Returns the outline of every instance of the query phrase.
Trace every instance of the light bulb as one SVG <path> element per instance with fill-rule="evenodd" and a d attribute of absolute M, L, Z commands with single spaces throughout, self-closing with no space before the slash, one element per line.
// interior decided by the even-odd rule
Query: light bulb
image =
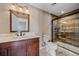
<path fill-rule="evenodd" d="M 19 11 L 22 12 L 23 12 L 22 8 L 19 8 Z"/>
<path fill-rule="evenodd" d="M 66 24 L 68 22 L 63 22 L 61 23 Z"/>
<path fill-rule="evenodd" d="M 25 13 L 28 14 L 30 14 L 28 9 L 27 11 L 26 9 Z"/>
<path fill-rule="evenodd" d="M 12 4 L 10 9 L 12 10 L 15 10 L 17 8 L 13 5 Z"/>

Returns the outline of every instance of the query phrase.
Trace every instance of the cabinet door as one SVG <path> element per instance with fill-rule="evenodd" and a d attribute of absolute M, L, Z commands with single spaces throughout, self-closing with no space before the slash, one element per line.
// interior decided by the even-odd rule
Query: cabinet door
<path fill-rule="evenodd" d="M 18 42 L 14 42 L 4 43 L 0 44 L 0 56 L 26 56 L 26 51 L 27 51 L 25 43 L 28 41 L 24 42 L 26 41 L 16 41 Z"/>
<path fill-rule="evenodd" d="M 39 56 L 39 40 L 37 39 L 31 39 L 33 40 L 28 40 L 27 52 L 27 56 Z"/>
<path fill-rule="evenodd" d="M 10 56 L 11 54 L 11 49 L 9 43 L 3 43 L 1 44 L 0 45 L 0 56 Z"/>
<path fill-rule="evenodd" d="M 11 46 L 12 50 L 12 55 L 15 56 L 26 56 L 27 50 L 26 46 L 27 48 L 26 42 L 28 41 L 19 41 L 17 42 L 13 42 L 12 44 L 12 48 Z"/>
<path fill-rule="evenodd" d="M 34 38 L 34 39 L 23 40 L 14 42 L 2 43 L 0 43 L 0 56 L 35 56 L 39 55 L 39 39 L 38 38 Z"/>

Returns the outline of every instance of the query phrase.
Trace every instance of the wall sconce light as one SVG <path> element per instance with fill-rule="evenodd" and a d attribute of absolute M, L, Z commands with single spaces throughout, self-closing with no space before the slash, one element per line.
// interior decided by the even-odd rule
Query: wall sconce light
<path fill-rule="evenodd" d="M 26 6 L 22 6 L 18 4 L 15 3 L 11 5 L 9 10 L 19 12 L 25 14 L 30 14 L 28 8 Z"/>

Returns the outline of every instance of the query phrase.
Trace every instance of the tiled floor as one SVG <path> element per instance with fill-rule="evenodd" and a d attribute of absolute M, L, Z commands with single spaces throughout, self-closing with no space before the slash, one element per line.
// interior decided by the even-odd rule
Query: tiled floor
<path fill-rule="evenodd" d="M 44 48 L 40 49 L 39 53 L 40 51 L 40 54 L 38 55 L 43 56 L 50 56 L 46 50 L 47 49 Z"/>
<path fill-rule="evenodd" d="M 50 56 L 52 55 L 48 54 L 48 51 L 47 53 L 46 48 L 42 48 L 41 50 L 40 48 L 40 54 L 38 55 L 43 56 Z M 65 56 L 61 51 L 60 53 L 57 49 L 56 51 L 56 56 Z"/>

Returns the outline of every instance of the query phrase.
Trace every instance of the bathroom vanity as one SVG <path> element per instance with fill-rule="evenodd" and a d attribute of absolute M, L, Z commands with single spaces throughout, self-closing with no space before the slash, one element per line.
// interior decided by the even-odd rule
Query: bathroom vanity
<path fill-rule="evenodd" d="M 9 31 L 11 32 L 10 35 L 6 35 L 6 33 L 3 35 L 0 34 L 0 56 L 38 56 L 39 55 L 39 36 L 37 36 L 33 34 L 33 35 L 25 35 L 29 33 L 26 33 L 26 34 L 24 32 L 29 32 L 29 29 L 30 27 L 29 27 L 30 22 L 29 22 L 30 19 L 29 18 L 30 18 L 30 14 L 24 12 L 18 11 L 16 9 L 14 10 L 14 9 L 9 9 L 10 12 L 10 30 Z M 23 7 L 23 8 L 21 8 L 22 9 L 22 11 L 27 10 L 28 9 L 22 6 L 19 7 L 17 4 L 12 4 L 12 6 L 14 6 L 15 7 L 18 6 L 19 9 L 20 9 L 20 7 Z M 13 33 L 17 35 L 12 35 Z M 19 35 L 19 34 L 21 34 Z M 23 8 L 24 8 L 24 9 Z"/>
<path fill-rule="evenodd" d="M 36 37 L 32 36 L 34 37 L 26 36 L 24 37 L 17 37 L 11 38 L 13 37 L 5 37 L 7 38 L 3 39 L 4 38 L 0 39 L 0 56 L 38 56 L 39 54 L 39 37 L 35 36 Z"/>

